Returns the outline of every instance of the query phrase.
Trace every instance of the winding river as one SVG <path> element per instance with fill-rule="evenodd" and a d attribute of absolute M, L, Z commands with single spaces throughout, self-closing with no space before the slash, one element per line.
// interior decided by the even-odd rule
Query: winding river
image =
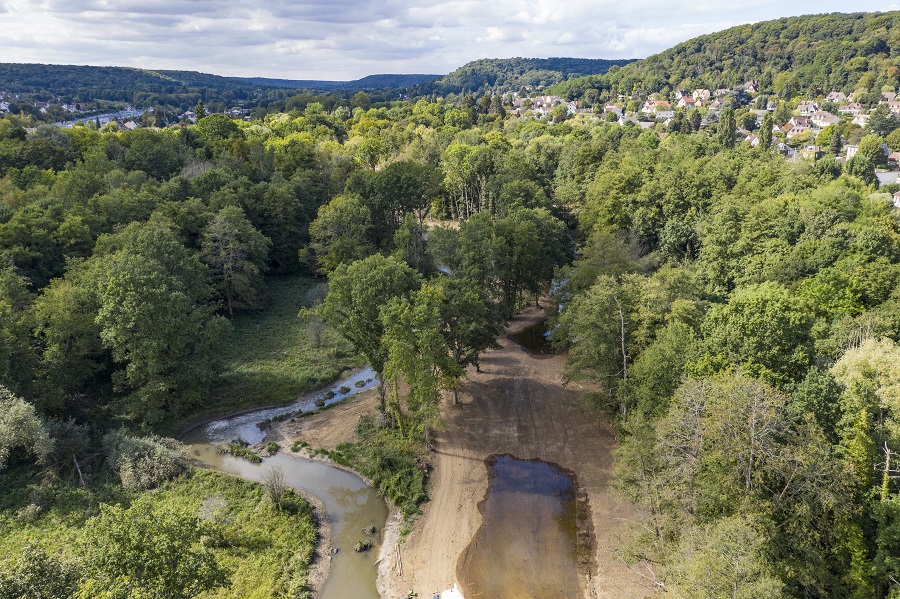
<path fill-rule="evenodd" d="M 377 569 L 375 562 L 380 548 L 381 532 L 388 515 L 388 509 L 381 495 L 356 475 L 324 463 L 291 456 L 288 448 L 256 465 L 242 459 L 217 453 L 216 446 L 239 438 L 253 445 L 263 440 L 266 434 L 257 424 L 290 414 L 299 410 L 306 412 L 316 409 L 316 402 L 335 403 L 359 392 L 375 386 L 375 375 L 371 369 L 365 369 L 312 396 L 307 396 L 291 405 L 261 409 L 212 421 L 192 429 L 182 436 L 181 440 L 188 445 L 193 456 L 206 467 L 261 483 L 270 468 L 281 468 L 286 483 L 320 499 L 324 505 L 332 533 L 331 544 L 339 551 L 332 556 L 329 576 L 319 596 L 323 599 L 379 599 L 376 587 Z M 374 543 L 373 548 L 363 554 L 352 551 L 356 542 L 369 537 Z M 361 529 L 374 525 L 378 532 L 373 536 L 366 536 Z"/>

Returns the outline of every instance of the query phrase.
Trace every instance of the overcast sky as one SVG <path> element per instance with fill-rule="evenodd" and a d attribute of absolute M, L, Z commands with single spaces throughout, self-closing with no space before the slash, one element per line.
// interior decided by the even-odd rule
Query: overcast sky
<path fill-rule="evenodd" d="M 850 3 L 831 0 L 696 0 L 687 2 L 672 0 L 419 0 L 415 1 L 385 0 L 0 0 L 0 62 L 25 62 L 127 66 L 146 68 L 194 70 L 222 75 L 347 80 L 377 73 L 446 73 L 476 58 L 537 57 L 642 58 L 695 36 L 743 23 L 809 13 L 888 10 L 900 8 L 897 0 L 860 0 Z"/>

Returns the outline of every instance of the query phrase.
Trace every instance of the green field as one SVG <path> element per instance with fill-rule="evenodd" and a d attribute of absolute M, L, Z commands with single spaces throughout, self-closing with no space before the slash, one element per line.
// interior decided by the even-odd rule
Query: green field
<path fill-rule="evenodd" d="M 212 391 L 210 402 L 201 410 L 167 425 L 162 432 L 173 434 L 186 423 L 197 418 L 262 405 L 289 403 L 301 394 L 329 384 L 347 370 L 364 365 L 364 360 L 357 355 L 352 345 L 327 326 L 321 331 L 320 346 L 316 345 L 314 335 L 308 330 L 307 321 L 298 317 L 298 313 L 309 305 L 322 281 L 311 277 L 293 276 L 268 279 L 269 300 L 263 310 L 236 315 L 232 320 L 233 330 L 224 348 L 222 373 L 218 383 Z"/>

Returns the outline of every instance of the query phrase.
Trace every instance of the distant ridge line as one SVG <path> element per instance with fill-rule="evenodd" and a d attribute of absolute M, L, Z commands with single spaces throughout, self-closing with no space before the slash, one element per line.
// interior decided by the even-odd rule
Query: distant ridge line
<path fill-rule="evenodd" d="M 307 88 L 328 90 L 333 89 L 374 89 L 399 87 L 409 87 L 426 83 L 439 79 L 444 76 L 439 74 L 372 74 L 359 79 L 348 81 L 326 80 L 298 80 L 258 77 L 232 77 L 231 79 L 242 81 L 265 87 L 299 89 Z"/>

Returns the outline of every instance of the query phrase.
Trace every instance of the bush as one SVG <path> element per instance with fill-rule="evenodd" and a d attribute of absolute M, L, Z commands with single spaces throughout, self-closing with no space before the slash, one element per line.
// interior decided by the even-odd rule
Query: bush
<path fill-rule="evenodd" d="M 12 599 L 68 597 L 75 591 L 80 575 L 72 564 L 50 556 L 41 548 L 26 544 L 16 559 L 0 560 L 0 597 Z"/>
<path fill-rule="evenodd" d="M 135 437 L 122 429 L 106 434 L 103 440 L 103 447 L 106 454 L 106 461 L 111 470 L 118 475 L 124 488 L 131 490 L 143 490 L 155 488 L 167 481 L 177 478 L 189 470 L 189 460 L 183 445 L 176 440 L 153 435 L 146 437 Z"/>
<path fill-rule="evenodd" d="M 33 405 L 16 396 L 5 387 L 0 386 L 0 471 L 4 468 L 13 448 L 23 448 L 37 458 L 39 462 L 46 463 L 53 449 L 53 442 L 47 430 L 46 425 L 37 413 Z"/>
<path fill-rule="evenodd" d="M 237 440 L 225 445 L 221 445 L 218 449 L 219 453 L 225 454 L 244 459 L 251 463 L 261 463 L 262 459 L 261 457 L 248 448 L 246 443 L 239 440 Z"/>
<path fill-rule="evenodd" d="M 340 444 L 330 455 L 334 461 L 354 468 L 372 481 L 384 496 L 390 499 L 408 518 L 418 513 L 419 507 L 427 498 L 426 487 L 428 474 L 423 456 L 424 450 L 420 442 L 404 438 L 397 430 L 380 426 L 378 419 L 372 416 L 363 416 L 357 427 L 357 442 Z"/>

